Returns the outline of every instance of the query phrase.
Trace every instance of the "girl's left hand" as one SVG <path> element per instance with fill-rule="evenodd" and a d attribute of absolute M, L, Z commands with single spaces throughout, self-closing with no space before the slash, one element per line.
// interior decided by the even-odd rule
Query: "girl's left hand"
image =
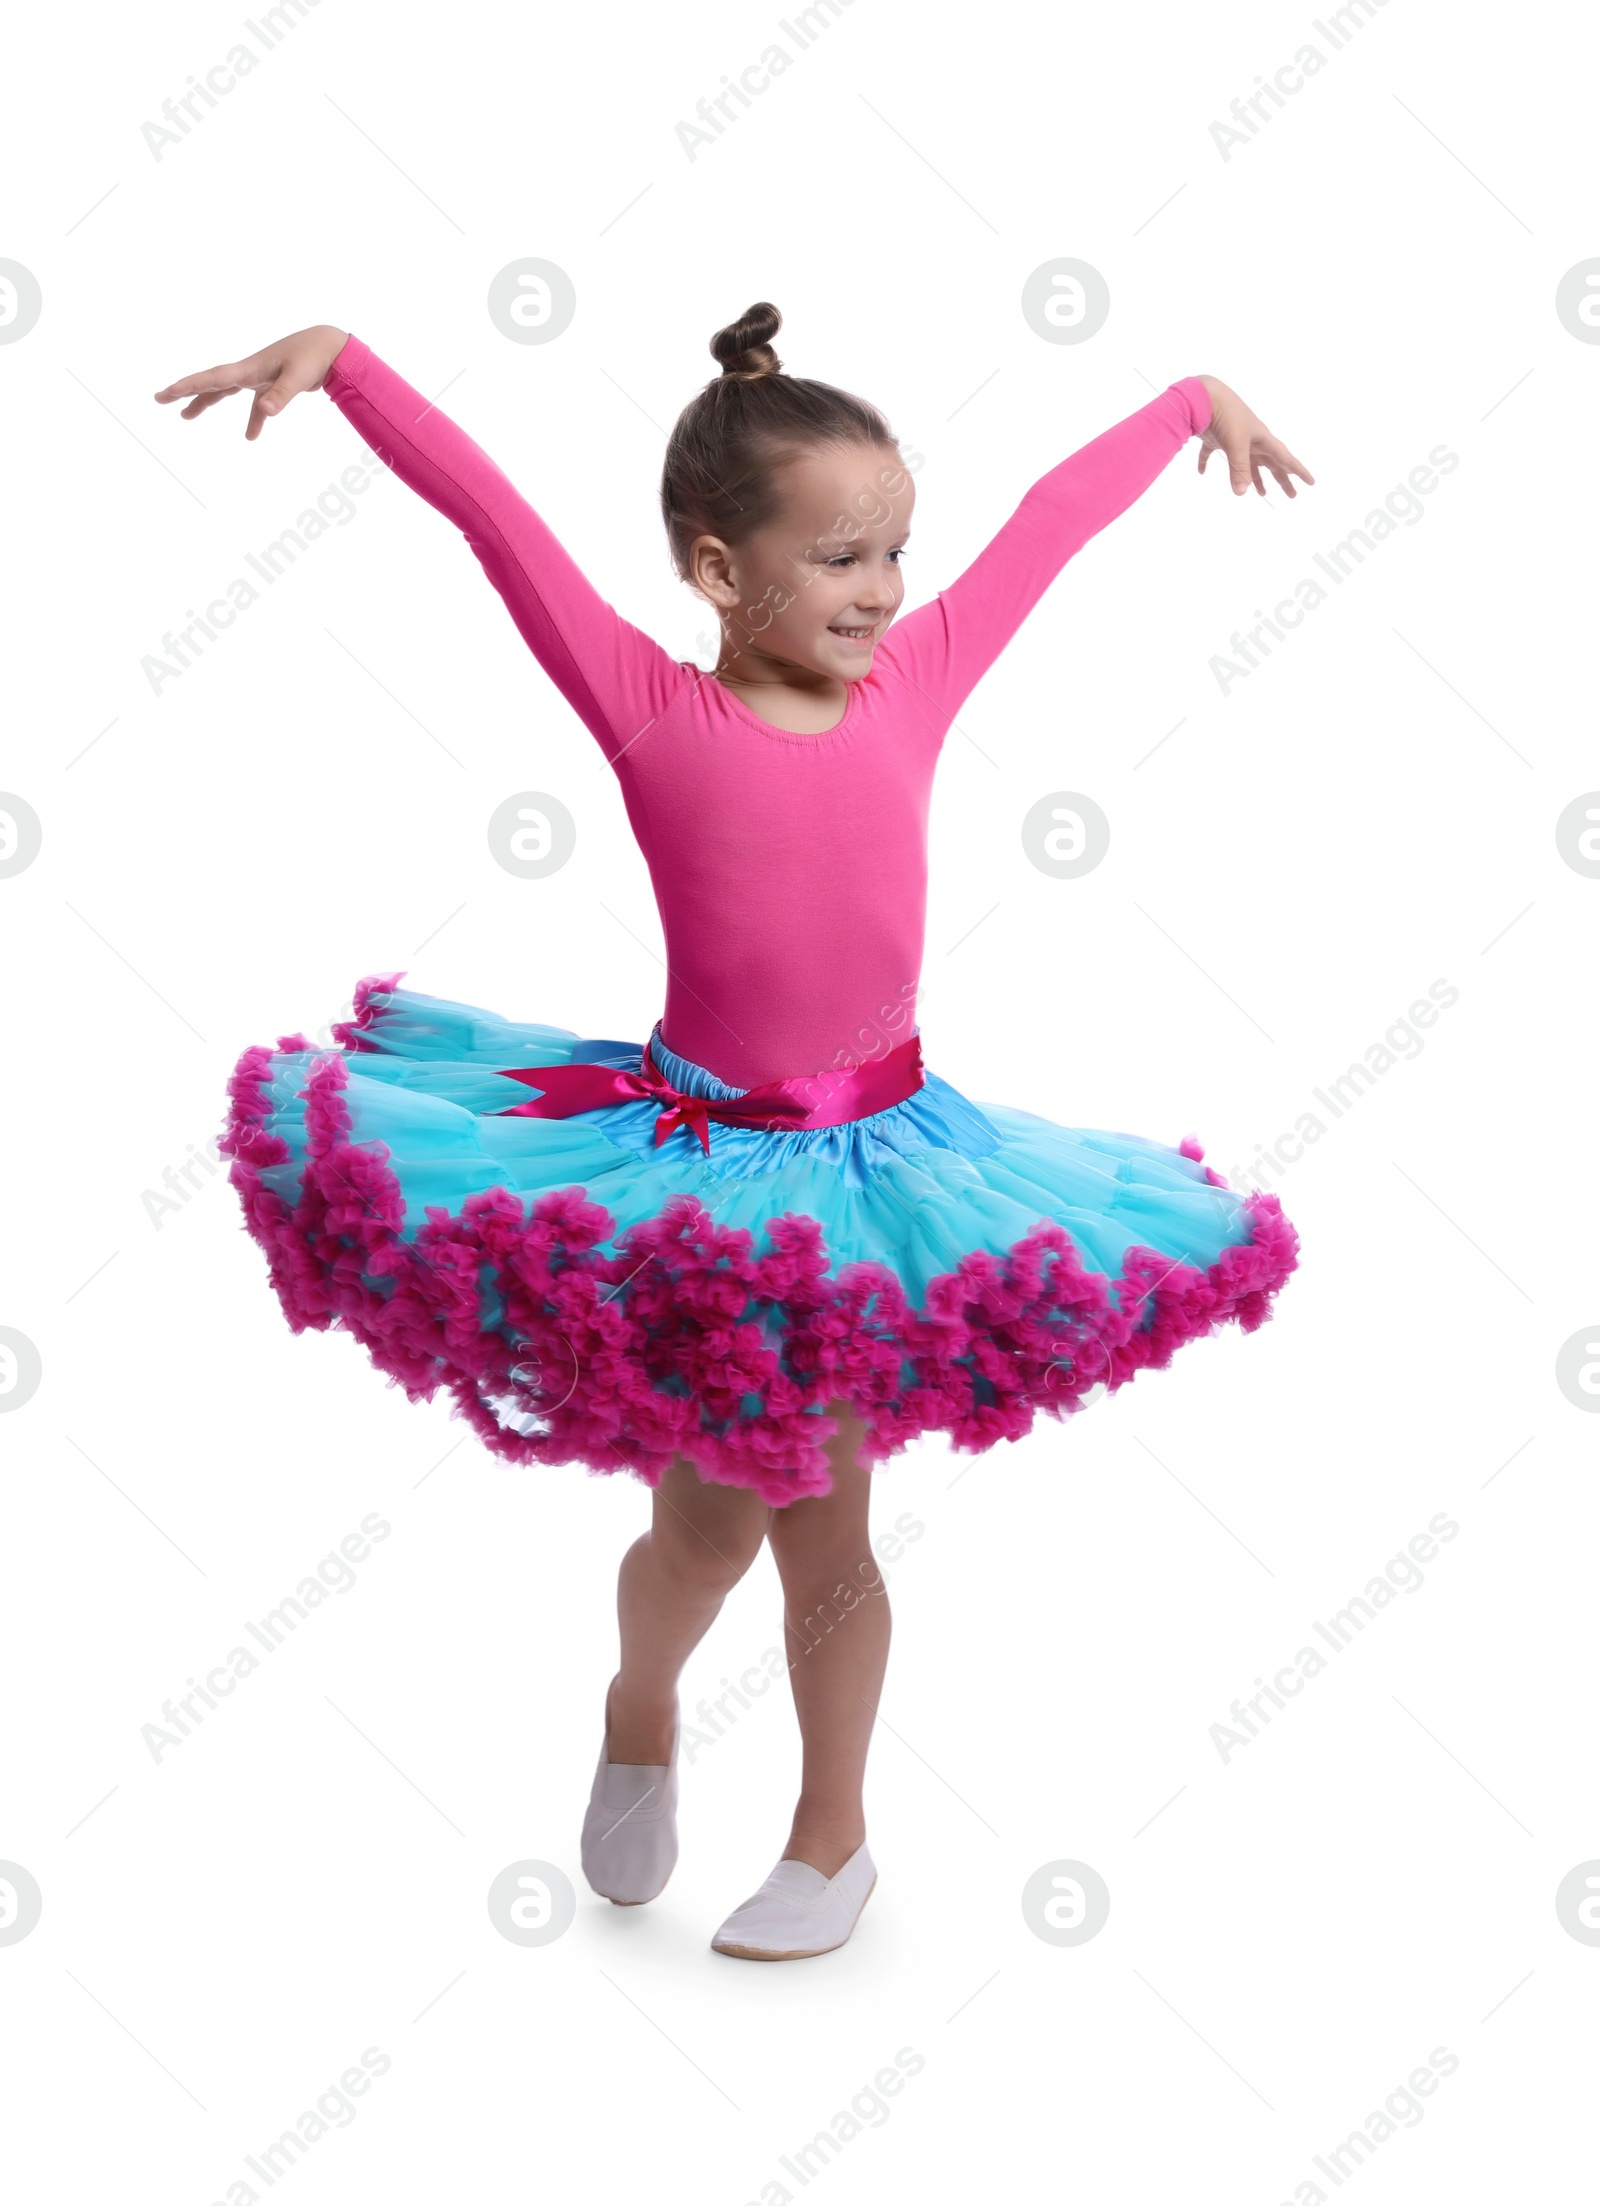
<path fill-rule="evenodd" d="M 1211 452 L 1221 450 L 1228 460 L 1232 490 L 1242 495 L 1253 481 L 1259 495 L 1266 495 L 1261 472 L 1263 467 L 1270 471 L 1287 497 L 1297 496 L 1291 476 L 1296 475 L 1310 486 L 1315 478 L 1229 387 L 1210 376 L 1201 376 L 1212 402 L 1212 422 L 1202 439 L 1198 467 L 1202 475 Z"/>

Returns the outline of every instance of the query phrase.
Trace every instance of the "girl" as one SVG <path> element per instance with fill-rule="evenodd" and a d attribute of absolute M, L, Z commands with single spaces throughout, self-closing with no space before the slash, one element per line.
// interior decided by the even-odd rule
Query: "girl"
<path fill-rule="evenodd" d="M 787 1847 L 769 1879 L 713 1936 L 717 1952 L 765 1960 L 817 1955 L 845 1942 L 874 1884 L 861 1789 L 891 1625 L 867 1534 L 871 1470 L 926 1431 L 976 1453 L 1069 1413 L 1228 1318 L 1253 1331 L 1296 1262 L 1297 1239 L 1273 1195 L 1230 1192 L 1195 1144 L 1072 1128 L 967 1098 L 923 1066 L 914 1004 L 923 944 L 928 801 L 935 760 L 957 709 L 1069 557 L 1141 495 L 1191 435 L 1227 455 L 1234 491 L 1314 479 L 1231 391 L 1210 377 L 1186 378 L 1042 477 L 976 562 L 934 601 L 897 621 L 915 489 L 880 411 L 831 385 L 786 376 L 771 346 L 781 316 L 762 302 L 710 342 L 722 372 L 683 410 L 667 446 L 660 501 L 676 571 L 717 612 L 722 642 L 713 674 L 674 660 L 608 606 L 493 462 L 353 334 L 317 326 L 156 393 L 192 420 L 240 389 L 254 391 L 247 439 L 300 393 L 322 388 L 384 463 L 462 531 L 534 654 L 605 751 L 651 873 L 668 951 L 665 1008 L 646 1045 L 591 1039 L 401 988 L 398 971 L 363 979 L 329 1049 L 296 1034 L 243 1053 L 230 1084 L 230 1173 L 291 1327 L 343 1325 L 414 1400 L 448 1387 L 486 1445 L 509 1460 L 631 1471 L 653 1489 L 651 1525 L 620 1565 L 620 1651 L 580 1853 L 591 1887 L 620 1905 L 656 1897 L 675 1865 L 679 1674 L 732 1586 L 770 1542 L 782 1584 L 804 1777 Z"/>

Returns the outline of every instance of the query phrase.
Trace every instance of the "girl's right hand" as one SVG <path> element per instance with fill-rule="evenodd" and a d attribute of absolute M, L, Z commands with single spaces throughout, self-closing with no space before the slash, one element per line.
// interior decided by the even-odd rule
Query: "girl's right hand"
<path fill-rule="evenodd" d="M 348 339 L 348 332 L 329 325 L 318 325 L 281 338 L 248 358 L 182 377 L 154 395 L 164 405 L 185 397 L 181 418 L 192 420 L 223 399 L 247 388 L 255 392 L 245 433 L 247 440 L 257 439 L 266 418 L 280 412 L 299 392 L 321 388 L 330 367 Z"/>

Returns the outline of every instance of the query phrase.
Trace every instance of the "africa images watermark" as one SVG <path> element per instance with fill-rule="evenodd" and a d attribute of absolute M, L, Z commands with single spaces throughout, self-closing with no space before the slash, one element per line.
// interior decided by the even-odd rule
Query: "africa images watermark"
<path fill-rule="evenodd" d="M 141 1194 L 141 1201 L 154 1229 L 159 1232 L 167 1216 L 178 1214 L 210 1180 L 225 1175 L 219 1146 L 222 1136 L 216 1132 L 200 1150 L 191 1141 L 186 1159 L 176 1167 L 170 1165 L 162 1172 L 160 1189 L 146 1187 Z M 202 1170 L 207 1178 L 198 1177 Z"/>
<path fill-rule="evenodd" d="M 1454 1540 L 1460 1529 L 1456 1521 L 1440 1510 L 1367 1584 L 1327 1621 L 1315 1620 L 1311 1630 L 1334 1655 L 1342 1654 L 1400 1593 L 1413 1594 L 1425 1584 L 1423 1565 L 1437 1559 L 1442 1544 Z M 1309 1644 L 1299 1647 L 1291 1661 L 1278 1670 L 1270 1684 L 1257 1676 L 1258 1693 L 1248 1699 L 1237 1697 L 1231 1705 L 1229 1722 L 1211 1724 L 1208 1734 L 1226 1766 L 1234 1751 L 1251 1743 L 1272 1720 L 1272 1709 L 1282 1710 L 1329 1666 L 1330 1656 Z"/>
<path fill-rule="evenodd" d="M 788 2154 L 778 2154 L 778 2164 L 798 2188 L 808 2185 L 869 2128 L 882 2128 L 894 2110 L 888 2102 L 900 2094 L 908 2080 L 926 2068 L 925 2056 L 909 2045 L 898 2049 L 891 2064 L 878 2069 L 870 2084 L 864 2084 L 852 2095 L 848 2107 L 840 2109 L 826 2126 Z M 753 2206 L 790 2206 L 795 2194 L 780 2176 L 764 2183 Z"/>
<path fill-rule="evenodd" d="M 725 74 L 722 79 L 723 90 L 699 100 L 694 111 L 700 122 L 677 122 L 674 132 L 689 161 L 694 162 L 702 148 L 712 146 L 775 80 L 792 68 L 797 57 L 807 51 L 855 0 L 813 0 L 810 5 L 797 9 L 794 20 L 780 18 L 777 27 L 788 45 L 777 40 L 765 47 L 755 61 L 741 69 L 737 81 Z"/>
<path fill-rule="evenodd" d="M 1235 150 L 1247 144 L 1273 119 L 1273 109 L 1283 110 L 1291 97 L 1328 66 L 1330 56 L 1343 50 L 1387 0 L 1349 0 L 1347 5 L 1331 9 L 1327 20 L 1313 18 L 1311 29 L 1320 34 L 1330 52 L 1310 40 L 1299 48 L 1290 61 L 1277 68 L 1270 82 L 1259 73 L 1254 82 L 1261 89 L 1233 100 L 1229 111 L 1234 123 L 1212 122 L 1209 133 L 1224 164 L 1231 159 Z"/>
<path fill-rule="evenodd" d="M 1459 2070 L 1459 2057 L 1443 2045 L 1431 2049 L 1426 2064 L 1413 2069 L 1403 2085 L 1397 2085 L 1387 2094 L 1381 2108 L 1374 2108 L 1365 2118 L 1364 2123 L 1323 2154 L 1312 2154 L 1312 2164 L 1334 2189 L 1339 2188 L 1403 2128 L 1414 2129 L 1422 2122 L 1427 2109 L 1421 2102 L 1432 2096 L 1442 2081 Z M 1325 2206 L 1330 2194 L 1314 2177 L 1299 2181 L 1290 2200 L 1283 2206 Z"/>
<path fill-rule="evenodd" d="M 1324 1086 L 1312 1087 L 1311 1094 L 1334 1122 L 1343 1117 L 1398 1063 L 1415 1060 L 1426 1046 L 1417 1030 L 1432 1028 L 1441 1013 L 1459 1002 L 1459 989 L 1441 977 L 1429 984 L 1427 995 L 1412 1002 L 1405 1014 L 1389 1023 L 1381 1039 L 1369 1044 L 1360 1061 L 1352 1061 L 1341 1074 L 1331 1077 Z M 1247 1167 L 1233 1166 L 1227 1176 L 1231 1187 L 1245 1183 L 1267 1189 L 1280 1182 L 1290 1166 L 1302 1160 L 1309 1149 L 1329 1131 L 1329 1124 L 1309 1108 L 1269 1145 L 1262 1144 Z"/>
<path fill-rule="evenodd" d="M 164 122 L 143 122 L 140 133 L 157 164 L 170 148 L 180 145 L 230 91 L 260 66 L 263 59 L 277 48 L 319 0 L 280 0 L 280 4 L 264 9 L 260 21 L 246 18 L 243 25 L 256 47 L 241 41 L 230 48 L 221 61 L 207 69 L 203 80 L 190 73 L 187 90 L 162 102 Z"/>
<path fill-rule="evenodd" d="M 243 553 L 243 561 L 267 588 L 276 583 L 311 545 L 333 527 L 345 527 L 358 515 L 354 498 L 388 472 L 376 453 L 363 449 L 359 461 L 345 468 L 336 482 L 328 484 L 298 517 L 296 523 L 256 552 Z M 194 666 L 208 644 L 215 644 L 243 611 L 256 604 L 263 590 L 241 575 L 225 585 L 224 593 L 208 604 L 203 615 L 189 607 L 186 627 L 164 634 L 161 647 L 166 656 L 147 652 L 140 665 L 156 697 L 162 696 L 164 686 Z"/>
<path fill-rule="evenodd" d="M 863 1587 L 841 1582 L 831 1595 L 790 1630 L 798 1651 L 787 1654 L 776 1645 L 764 1649 L 757 1662 L 741 1672 L 737 1685 L 726 1676 L 720 1680 L 724 1690 L 717 1698 L 702 1697 L 697 1704 L 693 1718 L 682 1722 L 680 1747 L 689 1765 L 738 1724 L 741 1711 L 748 1711 L 769 1689 L 772 1682 L 790 1671 L 867 1598 L 887 1591 L 882 1571 L 866 1564 L 859 1568 Z M 873 1537 L 873 1551 L 882 1563 L 898 1563 L 906 1548 L 922 1537 L 927 1527 L 907 1510 L 897 1518 L 893 1527 Z"/>
<path fill-rule="evenodd" d="M 244 2164 L 265 2189 L 273 2186 L 335 2127 L 348 2129 L 360 2111 L 353 2102 L 366 2094 L 373 2082 L 392 2068 L 391 2057 L 376 2046 L 368 2046 L 342 2075 L 320 2093 L 315 2103 L 300 2114 L 295 2125 L 255 2154 L 243 2154 Z M 246 2178 L 235 2177 L 217 2206 L 254 2206 L 261 2195 Z"/>
<path fill-rule="evenodd" d="M 306 1576 L 294 1591 L 258 1621 L 247 1621 L 244 1630 L 268 1656 L 277 1652 L 331 1593 L 346 1593 L 358 1582 L 354 1566 L 367 1560 L 374 1546 L 389 1537 L 392 1526 L 374 1511 Z M 162 1706 L 162 1722 L 145 1723 L 140 1734 L 158 1766 L 165 1751 L 181 1744 L 205 1721 L 205 1710 L 213 1710 L 260 1666 L 264 1656 L 241 1644 L 230 1649 L 222 1662 L 209 1671 L 203 1684 L 190 1676 L 186 1696 L 169 1698 Z"/>
<path fill-rule="evenodd" d="M 1436 488 L 1439 478 L 1454 472 L 1460 458 L 1441 442 L 1428 453 L 1427 462 L 1412 468 L 1405 484 L 1395 484 L 1381 505 L 1368 513 L 1362 525 L 1331 547 L 1330 554 L 1313 553 L 1312 560 L 1335 587 L 1342 586 L 1379 544 L 1395 534 L 1398 526 L 1415 526 L 1426 514 L 1420 499 Z M 1272 652 L 1272 638 L 1280 643 L 1331 595 L 1328 587 L 1309 575 L 1293 585 L 1293 595 L 1280 600 L 1270 616 L 1258 607 L 1254 615 L 1258 625 L 1243 635 L 1236 630 L 1229 641 L 1233 657 L 1214 653 L 1208 664 L 1224 697 Z"/>

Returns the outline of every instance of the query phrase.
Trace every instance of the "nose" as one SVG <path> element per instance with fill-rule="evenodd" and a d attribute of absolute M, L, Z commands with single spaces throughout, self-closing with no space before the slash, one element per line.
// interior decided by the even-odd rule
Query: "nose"
<path fill-rule="evenodd" d="M 899 591 L 890 570 L 882 569 L 868 575 L 863 575 L 854 604 L 863 611 L 879 612 L 891 609 L 899 602 Z"/>

